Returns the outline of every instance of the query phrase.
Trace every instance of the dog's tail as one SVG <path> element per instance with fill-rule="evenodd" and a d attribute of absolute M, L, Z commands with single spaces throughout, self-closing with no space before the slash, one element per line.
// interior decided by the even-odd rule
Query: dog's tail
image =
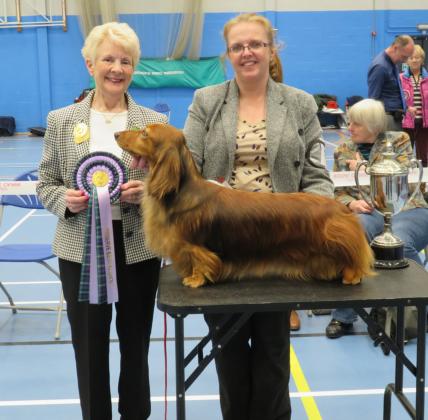
<path fill-rule="evenodd" d="M 338 263 L 343 265 L 343 283 L 348 284 L 356 284 L 360 282 L 363 277 L 375 275 L 372 269 L 374 264 L 374 256 L 365 235 L 364 230 L 357 216 L 350 212 L 341 215 L 341 217 L 337 217 L 329 218 L 326 222 L 324 233 L 325 235 L 327 253 L 338 258 Z"/>

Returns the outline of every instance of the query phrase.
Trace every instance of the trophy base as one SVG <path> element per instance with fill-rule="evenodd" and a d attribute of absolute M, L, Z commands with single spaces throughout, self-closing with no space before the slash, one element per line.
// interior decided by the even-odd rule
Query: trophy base
<path fill-rule="evenodd" d="M 395 269 L 404 268 L 408 266 L 409 266 L 409 261 L 408 263 L 407 259 L 397 260 L 387 261 L 389 260 L 378 260 L 376 259 L 374 264 L 375 268 L 386 269 Z"/>
<path fill-rule="evenodd" d="M 386 246 L 380 246 L 372 242 L 371 247 L 374 252 L 375 256 L 375 268 L 390 269 L 395 269 L 407 267 L 409 264 L 406 258 L 404 258 L 404 250 L 403 246 L 390 247 Z"/>

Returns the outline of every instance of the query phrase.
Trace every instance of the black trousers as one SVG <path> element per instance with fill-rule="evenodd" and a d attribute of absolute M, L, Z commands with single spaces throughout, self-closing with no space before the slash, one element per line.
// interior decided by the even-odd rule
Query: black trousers
<path fill-rule="evenodd" d="M 290 334 L 289 325 L 290 311 L 276 312 L 256 313 L 239 329 L 215 359 L 219 383 L 221 408 L 224 420 L 289 420 L 291 416 L 291 407 L 289 393 L 290 361 Z M 205 315 L 206 321 L 213 336 L 213 345 L 217 344 L 217 327 L 225 315 Z"/>
<path fill-rule="evenodd" d="M 416 158 L 422 161 L 422 165 L 427 168 L 428 164 L 428 127 L 423 127 L 422 119 L 415 119 L 415 126 L 413 129 L 407 128 L 405 130 L 409 135 L 412 143 L 412 147 L 416 148 Z"/>
<path fill-rule="evenodd" d="M 148 355 L 153 316 L 154 305 L 159 276 L 160 262 L 157 258 L 126 266 L 122 234 L 121 222 L 113 222 L 114 232 L 119 302 L 115 303 L 116 313 L 116 323 L 121 357 L 118 389 L 119 399 L 119 411 L 122 420 L 142 420 L 148 418 L 151 410 L 150 397 Z M 109 359 L 110 327 L 112 316 L 112 304 L 98 305 L 78 302 L 78 294 L 80 279 L 81 264 L 59 259 L 60 276 L 67 305 L 67 314 L 71 327 L 72 340 L 75 356 L 80 400 L 83 420 L 112 420 L 112 411 L 110 387 Z"/>

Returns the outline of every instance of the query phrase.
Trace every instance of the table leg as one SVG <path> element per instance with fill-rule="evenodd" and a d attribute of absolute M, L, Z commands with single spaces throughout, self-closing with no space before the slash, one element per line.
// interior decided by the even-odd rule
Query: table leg
<path fill-rule="evenodd" d="M 383 416 L 383 420 L 390 420 L 391 418 L 391 396 L 393 391 L 392 386 L 393 388 L 393 384 L 388 384 L 385 389 L 384 394 Z"/>
<path fill-rule="evenodd" d="M 384 409 L 383 420 L 391 420 L 391 396 L 393 392 L 401 402 L 405 408 L 407 407 L 405 399 L 402 398 L 403 382 L 403 362 L 397 354 L 399 353 L 403 353 L 404 349 L 404 307 L 400 305 L 396 307 L 397 313 L 396 337 L 395 342 L 397 346 L 397 351 L 395 359 L 395 380 L 394 384 L 388 384 L 385 389 L 384 394 Z M 389 331 L 390 336 L 391 331 Z"/>
<path fill-rule="evenodd" d="M 396 309 L 397 309 L 397 318 L 396 333 L 396 337 L 395 341 L 397 345 L 398 351 L 400 354 L 404 352 L 404 313 L 405 309 L 402 305 L 398 305 Z M 403 389 L 403 366 L 404 368 L 403 362 L 400 357 L 396 356 L 395 361 L 395 393 L 399 392 L 402 393 Z"/>
<path fill-rule="evenodd" d="M 175 351 L 176 373 L 176 406 L 177 420 L 185 420 L 185 377 L 184 354 L 184 325 L 183 318 L 178 314 L 175 318 Z"/>
<path fill-rule="evenodd" d="M 425 386 L 425 367 L 426 333 L 426 323 L 427 321 L 426 308 L 424 304 L 417 304 L 418 316 L 418 324 L 417 351 L 416 374 L 416 420 L 424 420 L 424 408 Z"/>

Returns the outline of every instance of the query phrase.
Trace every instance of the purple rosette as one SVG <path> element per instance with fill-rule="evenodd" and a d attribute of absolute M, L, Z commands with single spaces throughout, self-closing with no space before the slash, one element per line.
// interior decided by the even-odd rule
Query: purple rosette
<path fill-rule="evenodd" d="M 87 155 L 78 162 L 74 174 L 75 187 L 89 195 L 88 208 L 86 214 L 85 241 L 79 290 L 79 301 L 94 304 L 112 303 L 118 301 L 118 296 L 113 229 L 111 210 L 111 204 L 120 198 L 121 190 L 121 185 L 127 181 L 125 166 L 115 155 L 105 152 L 95 152 Z"/>
<path fill-rule="evenodd" d="M 110 201 L 113 203 L 119 199 L 121 192 L 120 186 L 127 181 L 126 169 L 121 160 L 116 156 L 107 152 L 95 152 L 87 155 L 78 161 L 74 174 L 74 179 L 75 187 L 84 192 L 90 196 L 92 193 L 92 189 L 93 185 L 98 186 L 93 178 L 100 175 L 105 179 L 108 186 L 108 190 L 110 195 Z"/>

